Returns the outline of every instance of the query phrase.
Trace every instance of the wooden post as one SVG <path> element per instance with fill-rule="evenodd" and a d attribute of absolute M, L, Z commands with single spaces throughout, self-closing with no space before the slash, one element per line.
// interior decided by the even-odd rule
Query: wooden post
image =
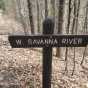
<path fill-rule="evenodd" d="M 43 88 L 51 88 L 51 80 L 52 66 L 52 47 L 50 47 L 44 46 L 43 49 Z M 45 35 L 49 34 L 53 34 L 54 28 L 54 22 L 50 19 L 48 18 L 47 17 L 43 23 L 43 34 Z"/>

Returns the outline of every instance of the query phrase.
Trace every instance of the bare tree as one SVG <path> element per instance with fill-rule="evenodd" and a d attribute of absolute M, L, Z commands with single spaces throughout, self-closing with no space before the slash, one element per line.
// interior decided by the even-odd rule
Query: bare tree
<path fill-rule="evenodd" d="M 39 0 L 36 0 L 37 8 L 37 29 L 39 34 L 40 32 L 40 13 L 39 15 L 40 11 L 39 4 Z"/>
<path fill-rule="evenodd" d="M 45 0 L 45 18 L 47 18 L 48 14 L 48 0 Z"/>
<path fill-rule="evenodd" d="M 73 14 L 74 14 L 72 26 L 72 32 L 70 33 L 74 34 L 75 25 L 76 19 L 76 1 L 74 1 L 74 10 Z"/>
<path fill-rule="evenodd" d="M 58 33 L 61 34 L 62 32 L 63 27 L 62 29 L 63 22 L 63 18 L 64 10 L 64 4 L 65 0 L 59 0 L 59 4 L 58 9 L 59 10 L 58 13 Z M 56 55 L 58 57 L 60 57 L 60 48 L 57 48 Z"/>
<path fill-rule="evenodd" d="M 72 3 L 71 5 L 72 0 L 69 0 L 68 11 L 68 18 L 67 22 L 66 33 L 69 34 L 70 30 L 69 32 L 70 28 L 70 23 L 71 15 L 72 7 L 71 9 Z M 66 71 L 67 71 L 67 67 L 68 59 L 67 60 L 68 52 L 68 48 L 66 46 L 65 57 L 65 63 L 66 61 L 65 65 L 66 63 L 65 70 Z"/>
<path fill-rule="evenodd" d="M 80 7 L 80 0 L 78 0 L 77 5 L 75 0 L 74 2 L 74 13 L 73 26 L 72 30 L 74 30 L 74 32 L 73 33 L 77 34 L 78 30 L 78 20 Z M 75 53 L 75 46 L 74 48 L 74 53 L 73 64 L 74 62 L 72 74 L 73 76 L 75 69 L 75 55 L 76 51 Z M 76 29 L 74 29 L 74 28 L 75 28 Z"/>
<path fill-rule="evenodd" d="M 53 17 L 53 18 L 55 22 L 55 0 L 51 0 L 51 5 L 52 9 L 51 7 L 51 13 Z"/>
<path fill-rule="evenodd" d="M 76 13 L 76 17 L 75 30 L 76 35 L 78 31 L 78 20 L 79 16 L 80 4 L 80 0 L 78 0 L 77 5 Z"/>
<path fill-rule="evenodd" d="M 87 22 L 88 18 L 88 3 L 87 1 L 86 8 L 86 12 L 84 24 L 83 30 L 84 28 L 84 33 L 86 34 L 88 30 L 87 31 L 88 27 L 88 20 Z M 82 65 L 84 61 L 87 48 L 88 47 L 85 47 L 82 60 L 81 62 L 81 66 Z"/>
<path fill-rule="evenodd" d="M 29 17 L 31 29 L 31 33 L 34 34 L 34 28 L 33 15 L 32 10 L 31 1 L 29 0 L 27 0 L 29 13 Z"/>
<path fill-rule="evenodd" d="M 88 3 L 87 1 L 86 8 L 86 12 L 85 17 L 84 28 L 83 27 L 84 31 L 85 34 L 88 33 L 88 29 L 87 31 L 88 27 Z"/>
<path fill-rule="evenodd" d="M 75 33 L 77 34 L 78 28 L 78 20 L 79 16 L 80 4 L 80 0 L 75 1 L 75 0 L 74 1 L 74 13 L 72 14 L 74 14 L 72 26 L 72 34 Z"/>
<path fill-rule="evenodd" d="M 68 18 L 67 22 L 68 20 L 67 24 L 66 33 L 69 34 L 70 30 L 69 32 L 70 28 L 70 23 L 71 15 L 72 7 L 70 6 L 72 6 L 71 2 L 73 1 L 71 0 L 69 0 L 68 11 Z"/>

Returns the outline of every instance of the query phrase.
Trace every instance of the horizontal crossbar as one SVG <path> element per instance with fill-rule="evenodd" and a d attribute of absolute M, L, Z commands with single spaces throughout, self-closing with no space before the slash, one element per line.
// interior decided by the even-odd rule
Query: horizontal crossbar
<path fill-rule="evenodd" d="M 87 46 L 88 42 L 88 35 L 35 35 L 27 36 L 13 35 L 15 36 L 11 35 L 13 36 L 9 36 L 9 40 L 12 47 L 13 48 L 23 48 L 38 47 L 83 47 Z"/>

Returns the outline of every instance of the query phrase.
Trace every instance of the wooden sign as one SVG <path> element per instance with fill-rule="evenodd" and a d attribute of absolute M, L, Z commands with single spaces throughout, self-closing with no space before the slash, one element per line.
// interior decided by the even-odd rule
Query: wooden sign
<path fill-rule="evenodd" d="M 9 36 L 9 40 L 12 47 L 15 48 L 21 48 L 36 47 L 85 47 L 88 43 L 88 35 L 40 35 L 36 36 L 38 35 L 34 35 L 32 36 Z"/>
<path fill-rule="evenodd" d="M 46 18 L 43 23 L 43 35 L 39 35 L 23 36 L 18 35 L 12 36 L 14 35 L 10 36 L 9 37 L 9 41 L 13 49 L 14 48 L 28 48 L 35 47 L 39 47 L 43 48 L 43 70 L 42 74 L 43 72 L 42 76 L 43 82 L 42 81 L 43 88 L 51 88 L 51 80 L 52 74 L 51 76 L 52 72 L 52 48 L 55 47 L 83 47 L 87 46 L 88 42 L 88 35 L 53 35 L 54 29 L 54 21 L 52 19 Z"/>

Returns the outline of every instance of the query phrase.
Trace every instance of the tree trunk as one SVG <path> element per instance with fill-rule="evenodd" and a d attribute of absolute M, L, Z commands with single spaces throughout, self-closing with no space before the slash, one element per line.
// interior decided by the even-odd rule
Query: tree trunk
<path fill-rule="evenodd" d="M 69 32 L 70 28 L 70 24 L 71 14 L 72 7 L 71 9 L 71 0 L 69 0 L 68 13 L 68 18 L 67 22 L 66 33 L 69 34 L 70 30 Z M 66 46 L 65 57 L 65 71 L 69 72 L 68 71 L 67 67 L 68 61 L 68 56 L 67 58 L 68 54 L 68 48 Z"/>
<path fill-rule="evenodd" d="M 59 0 L 59 5 L 58 10 L 59 8 L 58 15 L 58 34 L 61 34 L 62 32 L 63 27 L 62 29 L 63 22 L 63 18 L 64 10 L 64 2 L 66 1 L 62 0 Z M 60 48 L 57 48 L 56 52 L 56 56 L 59 57 L 60 57 Z"/>
<path fill-rule="evenodd" d="M 85 20 L 84 25 L 83 30 L 84 28 L 84 33 L 87 34 L 88 32 L 87 28 L 88 30 L 88 20 L 87 22 L 88 18 L 88 1 L 86 7 Z"/>
<path fill-rule="evenodd" d="M 80 7 L 80 0 L 78 0 L 77 10 L 76 19 L 76 25 L 75 32 L 77 35 L 78 31 L 78 20 Z"/>
<path fill-rule="evenodd" d="M 45 0 L 45 18 L 47 18 L 48 14 L 48 2 L 49 1 Z"/>
<path fill-rule="evenodd" d="M 31 33 L 34 34 L 34 28 L 33 15 L 32 10 L 31 1 L 29 0 L 27 0 L 29 13 L 29 17 L 31 29 Z"/>
<path fill-rule="evenodd" d="M 72 8 L 71 7 L 71 1 L 73 0 L 69 0 L 68 13 L 68 19 L 66 31 L 67 35 L 70 31 L 69 32 L 70 28 L 69 30 L 70 27 L 70 25 L 71 13 Z"/>
<path fill-rule="evenodd" d="M 37 8 L 37 29 L 39 34 L 40 32 L 40 17 L 39 13 L 40 11 L 39 6 L 39 2 L 40 1 L 36 0 Z"/>

